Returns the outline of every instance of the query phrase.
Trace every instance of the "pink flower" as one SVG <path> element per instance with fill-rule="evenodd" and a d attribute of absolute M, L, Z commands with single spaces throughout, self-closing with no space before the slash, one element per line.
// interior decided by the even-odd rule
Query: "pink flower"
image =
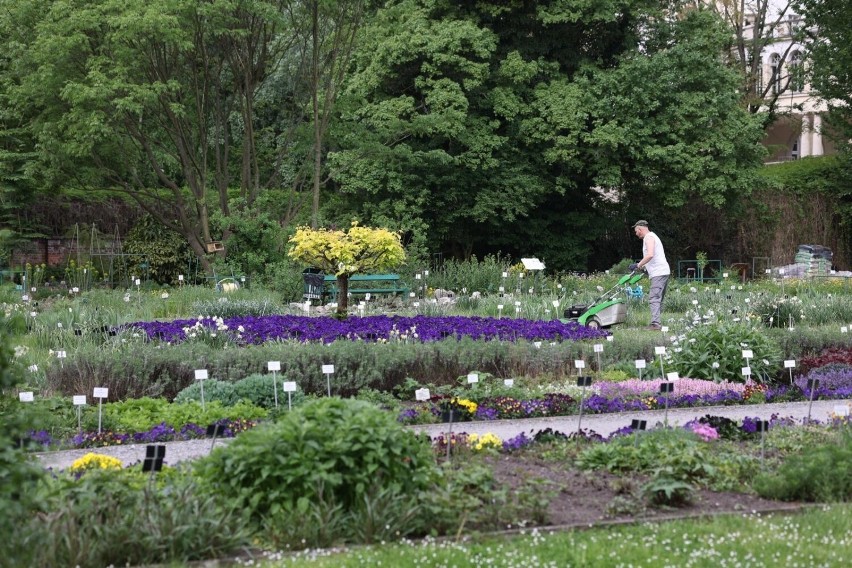
<path fill-rule="evenodd" d="M 718 439 L 719 435 L 716 429 L 709 425 L 700 423 L 696 423 L 691 425 L 691 430 L 696 434 L 704 441 L 710 441 Z"/>

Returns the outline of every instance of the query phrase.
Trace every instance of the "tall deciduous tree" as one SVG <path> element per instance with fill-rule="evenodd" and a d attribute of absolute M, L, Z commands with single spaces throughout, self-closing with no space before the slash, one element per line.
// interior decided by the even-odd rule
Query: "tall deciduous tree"
<path fill-rule="evenodd" d="M 614 210 L 633 215 L 630 208 L 652 200 L 677 208 L 695 195 L 716 206 L 746 187 L 742 174 L 759 163 L 761 130 L 756 120 L 741 107 L 737 96 L 738 78 L 721 60 L 728 33 L 707 10 L 671 11 L 664 3 L 641 0 L 616 0 L 588 3 L 553 0 L 538 2 L 482 2 L 399 0 L 388 3 L 366 30 L 347 93 L 351 110 L 343 117 L 351 131 L 331 160 L 342 169 L 336 179 L 366 220 L 419 234 L 432 248 L 463 255 L 496 245 L 508 253 L 541 253 L 550 268 L 562 269 L 587 266 L 611 231 Z"/>
<path fill-rule="evenodd" d="M 38 154 L 30 169 L 41 172 L 45 186 L 79 189 L 106 188 L 131 197 L 163 224 L 181 233 L 206 265 L 210 242 L 228 239 L 230 220 L 250 215 L 263 191 L 276 192 L 281 225 L 288 224 L 313 199 L 316 211 L 323 156 L 323 138 L 363 8 L 364 0 L 73 0 L 0 0 L 3 49 L 2 84 L 7 87 L 0 114 L 3 130 L 22 126 Z M 313 125 L 313 135 L 300 138 Z M 213 213 L 225 226 L 217 228 Z"/>
<path fill-rule="evenodd" d="M 799 81 L 802 61 L 798 18 L 793 9 L 794 0 L 693 0 L 693 4 L 713 10 L 721 17 L 730 30 L 730 37 L 724 49 L 732 66 L 740 72 L 742 80 L 741 91 L 743 104 L 753 113 L 761 113 L 767 126 L 775 120 L 779 111 L 779 100 Z M 766 60 L 768 56 L 773 56 L 769 77 L 764 79 Z M 770 54 L 766 51 L 773 46 L 777 48 Z"/>
<path fill-rule="evenodd" d="M 832 123 L 842 134 L 843 143 L 852 140 L 852 29 L 849 22 L 852 17 L 852 0 L 833 0 L 829 1 L 809 0 L 800 0 L 799 7 L 805 17 L 807 28 L 807 33 L 811 40 L 809 55 L 810 79 L 812 87 L 826 102 L 833 116 Z"/>

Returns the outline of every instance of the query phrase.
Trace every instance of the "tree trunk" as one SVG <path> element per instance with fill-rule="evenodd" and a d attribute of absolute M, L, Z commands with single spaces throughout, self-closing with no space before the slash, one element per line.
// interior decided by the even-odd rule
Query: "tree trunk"
<path fill-rule="evenodd" d="M 348 275 L 337 275 L 338 289 L 338 301 L 337 314 L 344 317 L 347 315 L 348 307 L 348 299 L 349 277 Z"/>

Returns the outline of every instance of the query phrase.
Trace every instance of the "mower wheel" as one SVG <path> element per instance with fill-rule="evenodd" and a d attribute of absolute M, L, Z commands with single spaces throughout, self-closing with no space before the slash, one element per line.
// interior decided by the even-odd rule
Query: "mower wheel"
<path fill-rule="evenodd" d="M 593 317 L 586 321 L 586 327 L 593 329 L 600 329 L 601 327 L 601 323 L 600 321 L 597 317 Z"/>

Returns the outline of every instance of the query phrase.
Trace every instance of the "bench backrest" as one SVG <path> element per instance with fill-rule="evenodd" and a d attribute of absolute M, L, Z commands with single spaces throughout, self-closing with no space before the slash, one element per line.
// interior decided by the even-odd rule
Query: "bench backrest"
<path fill-rule="evenodd" d="M 397 274 L 378 274 L 374 275 L 364 274 L 357 274 L 349 277 L 349 282 L 384 281 L 396 281 L 400 280 L 400 276 Z M 325 282 L 337 282 L 337 275 L 327 275 L 323 278 Z"/>

